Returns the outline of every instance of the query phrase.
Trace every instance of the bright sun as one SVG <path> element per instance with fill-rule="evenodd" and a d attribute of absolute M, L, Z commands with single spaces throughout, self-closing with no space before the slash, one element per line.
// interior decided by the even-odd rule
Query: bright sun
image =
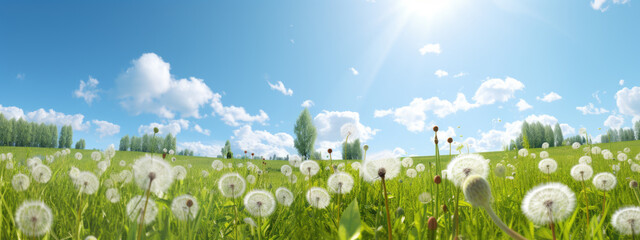
<path fill-rule="evenodd" d="M 408 14 L 416 16 L 432 18 L 445 12 L 452 2 L 444 0 L 401 0 L 400 3 L 403 8 Z"/>

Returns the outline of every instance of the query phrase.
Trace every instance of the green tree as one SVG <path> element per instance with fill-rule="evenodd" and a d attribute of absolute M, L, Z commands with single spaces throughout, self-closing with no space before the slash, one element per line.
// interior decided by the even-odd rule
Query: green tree
<path fill-rule="evenodd" d="M 311 115 L 306 107 L 301 113 L 298 118 L 294 126 L 294 131 L 296 138 L 294 141 L 294 146 L 297 150 L 298 154 L 304 159 L 309 159 L 314 151 L 314 146 L 317 135 L 317 131 L 314 125 L 313 126 Z"/>
<path fill-rule="evenodd" d="M 555 138 L 554 133 L 551 126 L 549 125 L 545 125 L 544 128 L 544 142 L 547 142 L 551 148 L 552 147 L 555 146 Z"/>
<path fill-rule="evenodd" d="M 58 146 L 58 130 L 56 125 L 55 124 L 51 124 L 49 127 L 49 134 L 50 132 L 49 139 L 49 147 L 52 148 L 57 148 Z"/>
<path fill-rule="evenodd" d="M 125 136 L 121 138 L 119 146 L 119 151 L 129 151 L 130 147 L 130 140 L 129 135 L 125 135 Z"/>
<path fill-rule="evenodd" d="M 141 138 L 136 136 L 132 136 L 130 142 L 130 151 L 141 151 L 142 149 L 142 140 Z"/>
<path fill-rule="evenodd" d="M 223 158 L 232 158 L 228 156 L 230 155 L 229 152 L 232 155 L 231 149 L 230 142 L 228 139 L 225 143 L 225 145 L 221 150 L 221 154 Z"/>
<path fill-rule="evenodd" d="M 76 142 L 75 147 L 75 149 L 85 149 L 86 145 L 85 146 L 85 141 L 84 139 L 80 139 L 80 140 Z"/>
<path fill-rule="evenodd" d="M 11 123 L 8 119 L 7 120 L 1 112 L 0 115 L 0 146 L 11 146 L 12 144 L 11 137 L 13 130 L 13 128 Z"/>
<path fill-rule="evenodd" d="M 561 146 L 563 142 L 564 141 L 563 136 L 562 130 L 559 123 L 556 123 L 554 127 L 554 131 L 555 139 L 554 137 L 555 142 L 555 146 Z"/>
<path fill-rule="evenodd" d="M 31 138 L 31 126 L 27 121 L 22 118 L 21 118 L 17 121 L 16 126 L 16 130 L 17 129 L 16 133 L 15 146 L 30 146 Z"/>

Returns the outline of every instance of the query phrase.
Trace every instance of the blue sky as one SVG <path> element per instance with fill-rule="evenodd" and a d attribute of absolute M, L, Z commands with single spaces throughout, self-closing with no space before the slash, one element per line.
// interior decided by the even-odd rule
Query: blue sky
<path fill-rule="evenodd" d="M 293 155 L 293 125 L 306 100 L 319 132 L 316 149 L 336 148 L 343 139 L 339 131 L 347 122 L 357 127 L 357 136 L 370 145 L 371 151 L 411 155 L 434 154 L 431 125 L 440 125 L 442 138 L 456 136 L 455 141 L 470 144 L 472 151 L 499 150 L 505 141 L 517 135 L 523 120 L 561 123 L 567 137 L 583 126 L 595 137 L 607 128 L 631 127 L 634 119 L 640 119 L 639 57 L 640 53 L 640 13 L 631 1 L 514 1 L 356 0 L 292 1 L 139 1 L 123 3 L 88 1 L 0 1 L 0 7 L 0 111 L 8 116 L 42 122 L 74 125 L 74 140 L 86 138 L 88 148 L 103 148 L 113 143 L 117 145 L 121 136 L 142 134 L 157 125 L 164 132 L 176 133 L 180 147 L 194 150 L 201 155 L 216 155 L 226 139 L 230 139 L 235 153 L 245 150 L 266 155 Z"/>

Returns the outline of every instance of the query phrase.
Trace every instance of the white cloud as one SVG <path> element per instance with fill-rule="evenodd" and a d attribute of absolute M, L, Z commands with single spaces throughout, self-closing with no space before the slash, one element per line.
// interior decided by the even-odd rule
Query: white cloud
<path fill-rule="evenodd" d="M 524 99 L 520 99 L 518 103 L 515 105 L 517 106 L 519 111 L 525 111 L 525 110 L 533 108 L 530 104 L 527 103 Z"/>
<path fill-rule="evenodd" d="M 210 134 L 210 130 L 208 129 L 203 129 L 200 125 L 196 124 L 195 123 L 194 129 L 195 131 L 204 135 L 209 136 Z"/>
<path fill-rule="evenodd" d="M 372 160 L 384 158 L 394 157 L 396 158 L 403 157 L 408 155 L 407 151 L 399 147 L 397 147 L 392 150 L 384 150 L 377 152 L 373 152 L 369 154 L 368 153 L 367 159 Z"/>
<path fill-rule="evenodd" d="M 91 104 L 93 100 L 97 98 L 99 89 L 97 87 L 99 83 L 100 82 L 96 79 L 89 76 L 89 81 L 85 82 L 81 79 L 80 82 L 79 88 L 74 91 L 74 96 L 78 98 L 83 98 L 84 100 L 87 104 Z"/>
<path fill-rule="evenodd" d="M 425 55 L 428 53 L 440 54 L 441 52 L 440 44 L 428 44 L 419 49 L 419 51 L 421 55 Z"/>
<path fill-rule="evenodd" d="M 624 85 L 625 81 L 626 80 L 622 79 L 620 81 L 619 79 L 619 84 L 620 86 Z"/>
<path fill-rule="evenodd" d="M 351 71 L 353 75 L 357 75 L 360 73 L 353 67 L 351 67 L 350 70 Z"/>
<path fill-rule="evenodd" d="M 455 78 L 462 77 L 467 75 L 467 73 L 462 72 L 455 74 L 453 77 Z"/>
<path fill-rule="evenodd" d="M 49 124 L 54 124 L 59 126 L 66 125 L 72 125 L 73 130 L 77 130 L 81 131 L 89 129 L 90 123 L 84 121 L 84 115 L 80 114 L 68 115 L 63 113 L 57 112 L 50 108 L 47 112 L 42 108 L 35 111 L 26 114 L 26 120 L 33 122 Z"/>
<path fill-rule="evenodd" d="M 3 107 L 1 104 L 0 107 L 0 113 L 7 119 L 11 119 L 16 118 L 14 119 L 24 118 L 25 116 L 24 111 L 20 108 L 13 106 Z"/>
<path fill-rule="evenodd" d="M 303 107 L 309 108 L 313 106 L 314 106 L 314 102 L 311 100 L 306 100 L 300 105 Z"/>
<path fill-rule="evenodd" d="M 547 94 L 542 94 L 545 96 L 543 97 L 536 97 L 536 99 L 542 101 L 547 102 L 551 102 L 556 101 L 562 99 L 562 97 L 558 94 L 554 92 L 551 92 Z"/>
<path fill-rule="evenodd" d="M 259 110 L 259 114 L 253 116 L 247 113 L 243 107 L 229 106 L 224 106 L 221 101 L 222 95 L 215 93 L 212 100 L 211 105 L 214 111 L 211 115 L 220 115 L 222 119 L 227 125 L 234 126 L 238 126 L 242 123 L 247 123 L 258 122 L 264 124 L 270 118 L 263 110 Z"/>
<path fill-rule="evenodd" d="M 591 7 L 595 10 L 598 10 L 602 12 L 605 12 L 609 7 L 607 4 L 605 7 L 605 3 L 608 1 L 606 0 L 595 0 L 590 3 Z M 612 2 L 615 4 L 625 4 L 629 2 L 629 0 L 613 0 Z"/>
<path fill-rule="evenodd" d="M 275 154 L 276 156 L 284 157 L 290 154 L 288 150 L 294 147 L 294 139 L 291 135 L 282 132 L 274 134 L 263 130 L 257 130 L 253 131 L 250 125 L 245 125 L 233 131 L 234 135 L 232 138 L 237 146 L 242 151 L 246 150 L 250 152 L 253 152 L 260 156 L 264 156 L 266 158 Z"/>
<path fill-rule="evenodd" d="M 611 115 L 605 120 L 604 125 L 605 126 L 614 129 L 618 129 L 622 126 L 624 122 L 624 118 L 621 116 Z"/>
<path fill-rule="evenodd" d="M 388 109 L 386 110 L 375 110 L 374 112 L 374 116 L 375 118 L 384 117 L 393 114 L 395 111 L 392 109 Z"/>
<path fill-rule="evenodd" d="M 350 136 L 350 139 L 359 139 L 364 142 L 372 138 L 380 130 L 376 129 L 373 129 L 360 123 L 359 114 L 360 113 L 348 111 L 338 112 L 340 111 L 330 111 L 324 110 L 313 118 L 313 122 L 317 129 L 318 136 L 317 137 L 318 141 L 329 141 L 333 142 L 335 141 L 340 142 L 344 141 L 341 135 L 341 127 L 347 124 L 352 124 L 356 127 L 356 131 Z"/>
<path fill-rule="evenodd" d="M 19 72 L 16 76 L 16 79 L 20 80 L 24 80 L 26 76 L 26 74 L 20 73 Z"/>
<path fill-rule="evenodd" d="M 171 120 L 163 124 L 154 122 L 147 125 L 143 125 L 139 126 L 138 131 L 140 135 L 148 134 L 152 135 L 154 133 L 154 129 L 156 126 L 159 130 L 158 135 L 164 135 L 170 132 L 174 136 L 180 133 L 183 129 L 187 130 L 189 126 L 189 121 L 184 119 L 179 119 L 177 120 Z"/>
<path fill-rule="evenodd" d="M 201 156 L 212 157 L 216 157 L 221 154 L 221 150 L 224 145 L 210 144 L 212 145 L 203 144 L 203 143 L 199 141 L 197 142 L 178 142 L 178 151 L 185 149 L 188 149 L 194 152 L 194 155 Z"/>
<path fill-rule="evenodd" d="M 618 91 L 615 96 L 616 102 L 618 109 L 619 113 L 630 116 L 632 116 L 636 119 L 640 118 L 640 87 L 637 86 L 630 89 L 626 87 Z"/>
<path fill-rule="evenodd" d="M 96 125 L 97 127 L 96 132 L 100 134 L 100 138 L 107 136 L 112 136 L 120 132 L 120 126 L 106 121 L 98 120 L 92 120 L 92 123 Z"/>
<path fill-rule="evenodd" d="M 175 79 L 170 72 L 170 64 L 154 53 L 145 53 L 138 59 L 132 61 L 133 66 L 128 69 L 116 79 L 116 83 L 118 91 L 118 96 L 121 100 L 121 105 L 134 114 L 148 113 L 152 113 L 165 118 L 171 118 L 175 117 L 175 112 L 179 112 L 182 117 L 200 117 L 199 108 L 209 102 L 213 97 L 213 93 L 203 80 L 192 77 L 188 79 Z"/>
<path fill-rule="evenodd" d="M 484 105 L 492 104 L 496 102 L 505 102 L 514 97 L 515 91 L 521 90 L 525 87 L 523 83 L 515 79 L 510 77 L 506 77 L 505 80 L 499 79 L 491 79 L 484 81 L 481 85 L 477 90 L 473 98 L 472 98 L 477 104 Z"/>
<path fill-rule="evenodd" d="M 282 81 L 279 81 L 275 84 L 270 83 L 272 82 L 267 81 L 271 89 L 274 90 L 278 91 L 287 96 L 292 96 L 293 92 L 293 90 L 289 88 L 288 90 L 284 85 Z"/>
<path fill-rule="evenodd" d="M 561 123 L 560 126 L 561 129 L 564 136 L 568 136 L 573 134 L 576 133 L 575 128 L 571 127 L 570 125 L 565 123 Z"/>
<path fill-rule="evenodd" d="M 575 108 L 580 111 L 584 115 L 590 114 L 593 115 L 597 115 L 602 114 L 610 112 L 609 111 L 603 108 L 599 108 L 595 107 L 593 103 L 589 103 L 588 105 L 584 106 L 579 106 Z"/>
<path fill-rule="evenodd" d="M 439 69 L 435 71 L 434 75 L 435 75 L 439 78 L 441 78 L 445 76 L 448 76 L 448 72 L 447 72 L 443 70 Z"/>

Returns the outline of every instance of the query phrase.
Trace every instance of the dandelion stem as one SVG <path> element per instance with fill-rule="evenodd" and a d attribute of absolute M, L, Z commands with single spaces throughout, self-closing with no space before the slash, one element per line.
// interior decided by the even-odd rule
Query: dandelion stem
<path fill-rule="evenodd" d="M 606 191 L 604 191 L 603 199 L 602 212 L 606 211 L 605 210 L 606 196 Z"/>
<path fill-rule="evenodd" d="M 454 225 L 454 239 L 457 239 L 458 230 L 459 220 L 458 213 L 459 199 L 460 189 L 457 189 L 456 192 L 455 200 Z"/>
<path fill-rule="evenodd" d="M 392 240 L 392 230 L 390 217 L 389 210 L 386 186 L 385 179 L 384 177 L 381 177 L 384 195 L 385 204 L 386 210 L 386 214 L 388 235 L 388 239 L 391 240 Z"/>
<path fill-rule="evenodd" d="M 634 193 L 634 195 L 639 204 L 640 204 L 640 197 L 639 199 L 637 191 L 634 187 L 634 189 L 632 189 Z"/>
<path fill-rule="evenodd" d="M 233 198 L 234 208 L 234 224 L 235 240 L 239 239 L 238 238 L 238 234 L 237 223 L 238 219 L 237 215 L 237 207 L 236 200 L 237 199 Z M 232 196 L 235 196 L 234 189 L 234 187 L 231 188 L 232 192 Z"/>
<path fill-rule="evenodd" d="M 498 217 L 490 206 L 485 206 L 483 207 L 496 225 L 512 238 L 518 240 L 526 240 L 526 238 L 522 236 L 518 233 L 509 228 L 502 220 Z M 455 239 L 458 237 L 456 236 L 453 238 Z"/>
<path fill-rule="evenodd" d="M 586 193 L 586 189 L 584 184 L 584 176 L 582 176 L 582 179 L 583 181 L 581 181 L 583 189 L 585 200 L 585 202 L 586 210 L 585 210 L 587 218 L 587 229 L 589 235 L 590 233 L 590 227 L 589 212 L 589 208 L 588 197 Z"/>
<path fill-rule="evenodd" d="M 147 208 L 149 196 L 150 194 L 150 189 L 153 179 L 154 178 L 150 178 L 149 184 L 148 187 L 146 194 L 146 198 L 145 203 L 140 220 L 139 221 L 139 225 L 138 240 L 140 240 L 143 233 L 144 221 L 145 213 Z"/>

